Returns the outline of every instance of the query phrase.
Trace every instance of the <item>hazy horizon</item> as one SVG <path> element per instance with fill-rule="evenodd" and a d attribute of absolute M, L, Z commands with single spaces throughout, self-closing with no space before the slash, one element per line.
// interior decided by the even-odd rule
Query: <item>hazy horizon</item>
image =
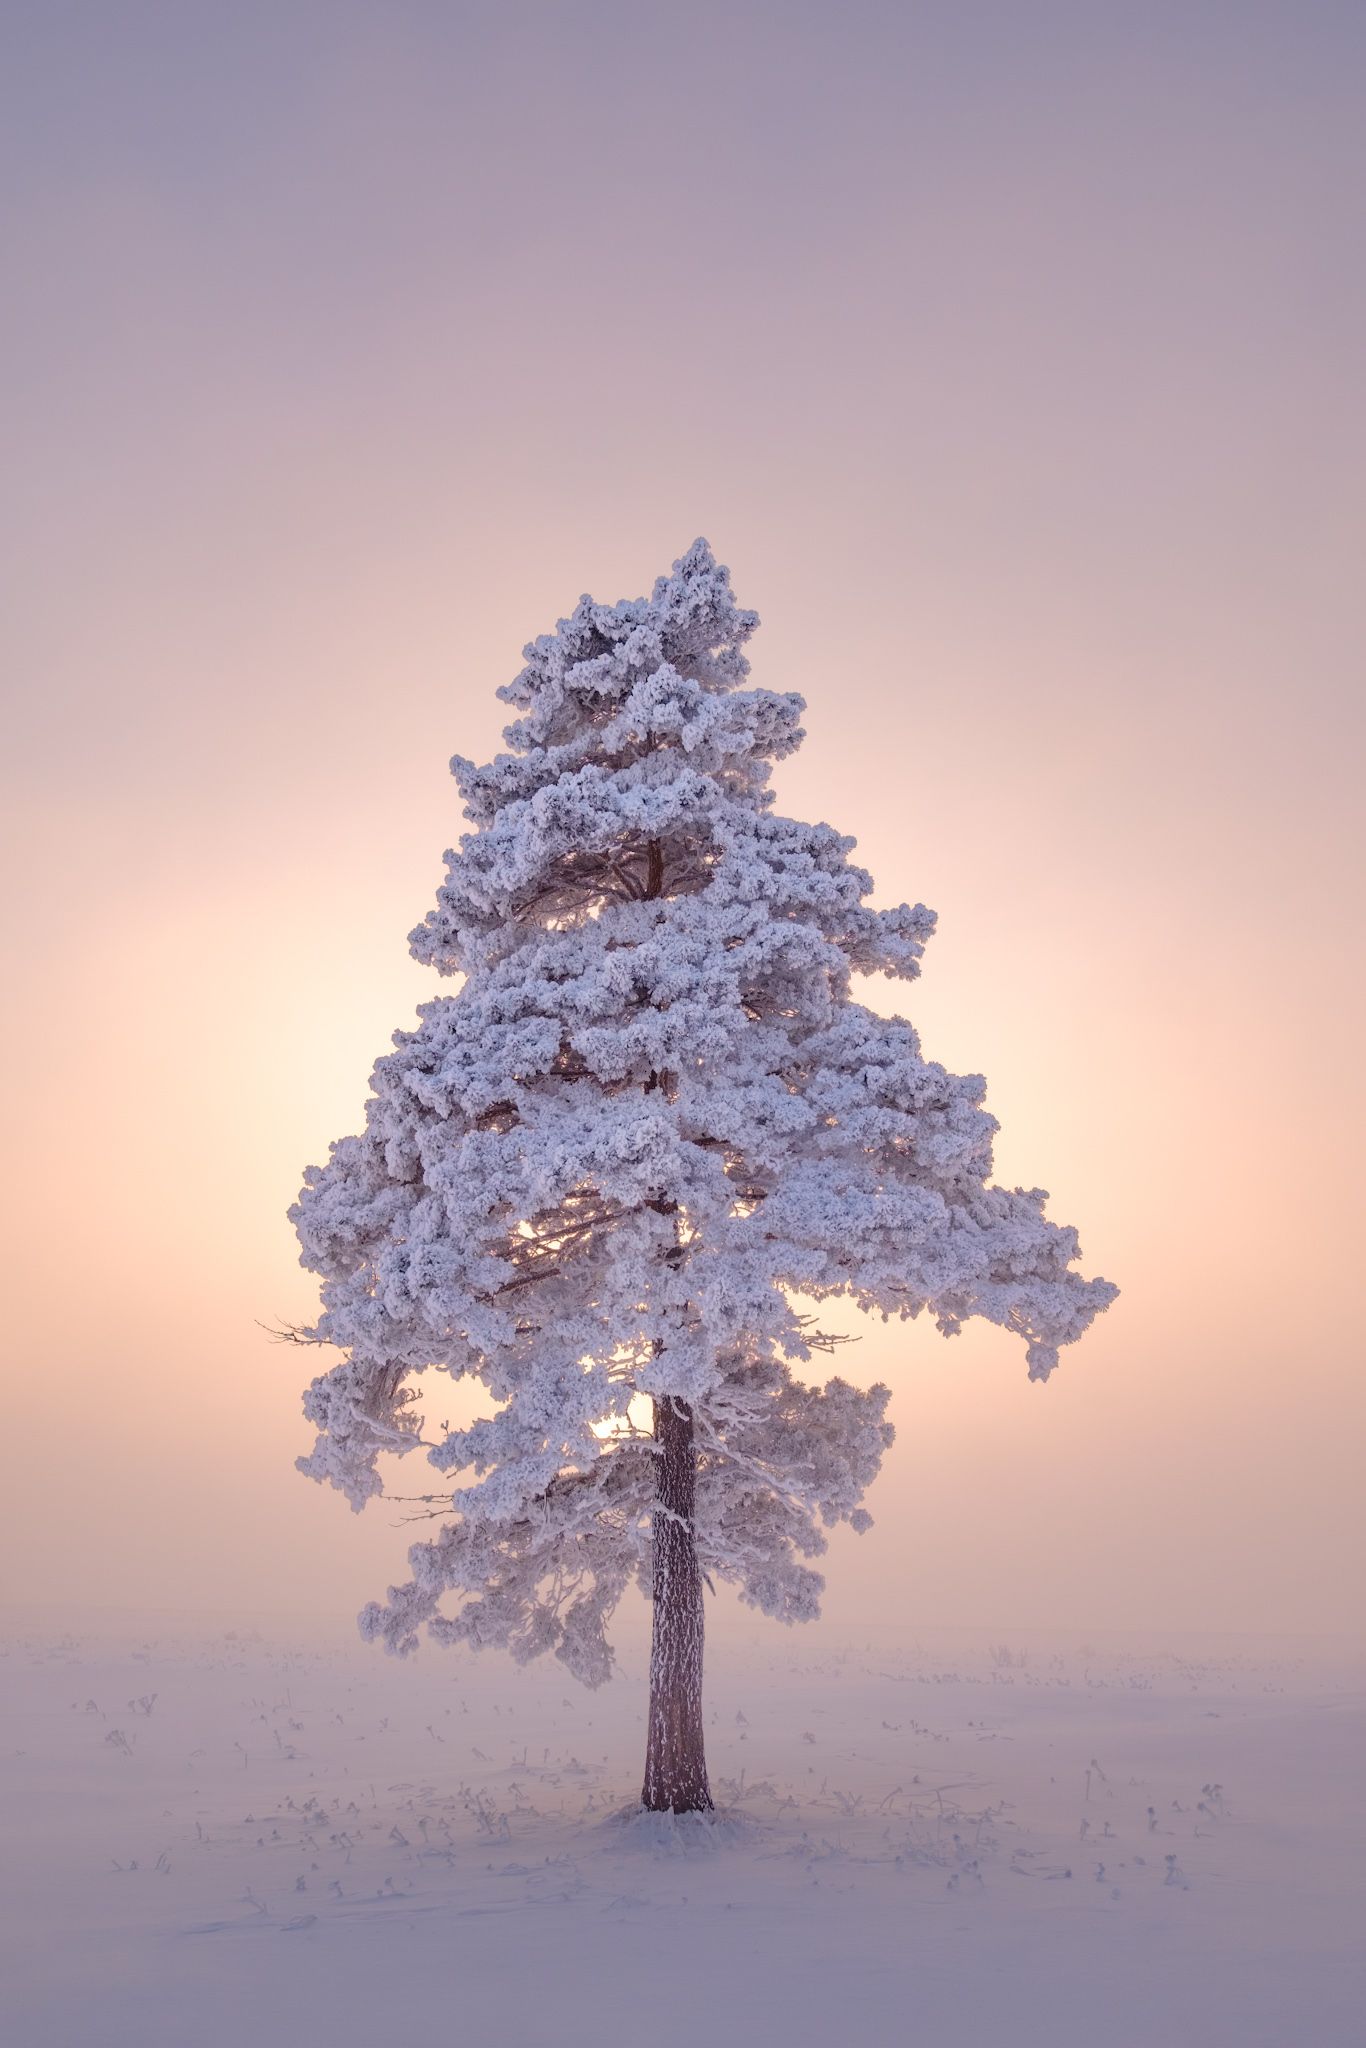
<path fill-rule="evenodd" d="M 692 11 L 343 5 L 34 10 L 9 22 L 0 209 L 16 301 L 0 347 L 7 369 L 7 989 L 10 1488 L 5 1598 L 47 1608 L 348 1615 L 406 1573 L 396 1508 L 355 1515 L 292 1469 L 312 1438 L 298 1404 L 316 1357 L 272 1344 L 260 1325 L 308 1321 L 316 1296 L 285 1216 L 305 1166 L 360 1121 L 371 1063 L 442 984 L 405 954 L 462 824 L 447 757 L 495 752 L 521 647 L 577 601 L 639 594 L 701 532 L 764 621 L 751 647 L 756 683 L 806 696 L 806 746 L 776 774 L 780 810 L 855 833 L 881 904 L 924 899 L 941 919 L 918 983 L 862 991 L 915 1022 L 929 1057 L 988 1078 L 1001 1182 L 1043 1187 L 1121 1299 L 1040 1387 L 1003 1331 L 866 1323 L 834 1369 L 891 1383 L 897 1439 L 869 1499 L 874 1529 L 831 1543 L 830 1625 L 1341 1635 L 1361 1627 L 1363 1381 L 1354 1287 L 1360 1224 L 1362 454 L 1361 75 L 1366 16 L 1345 8 L 702 7 Z"/>

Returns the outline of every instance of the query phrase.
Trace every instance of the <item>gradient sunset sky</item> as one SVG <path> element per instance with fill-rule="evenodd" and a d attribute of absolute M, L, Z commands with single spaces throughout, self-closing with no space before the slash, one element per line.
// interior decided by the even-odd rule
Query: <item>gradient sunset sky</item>
<path fill-rule="evenodd" d="M 490 756 L 507 713 L 492 693 L 579 594 L 636 595 L 703 533 L 761 616 L 754 680 L 807 697 L 807 746 L 778 772 L 780 808 L 856 833 L 882 903 L 923 899 L 941 914 L 920 984 L 866 993 L 913 1016 L 931 1057 L 988 1076 L 1002 1181 L 1042 1186 L 1123 1298 L 1041 1388 L 1003 1332 L 870 1324 L 838 1369 L 891 1381 L 898 1441 L 870 1498 L 876 1529 L 833 1546 L 827 1613 L 851 1625 L 1342 1631 L 1362 1619 L 1361 889 L 1366 11 L 1355 5 L 561 5 L 47 2 L 5 10 L 0 171 L 5 257 L 6 911 L 8 1598 L 48 1605 L 348 1614 L 404 1571 L 396 1509 L 349 1510 L 294 1473 L 310 1357 L 270 1345 L 257 1323 L 308 1318 L 316 1296 L 284 1216 L 305 1165 L 360 1121 L 370 1063 L 438 983 L 405 955 L 461 824 L 448 755 Z"/>

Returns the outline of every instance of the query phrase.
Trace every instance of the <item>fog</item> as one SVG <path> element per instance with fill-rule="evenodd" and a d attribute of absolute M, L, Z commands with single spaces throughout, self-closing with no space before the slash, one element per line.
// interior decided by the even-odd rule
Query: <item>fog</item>
<path fill-rule="evenodd" d="M 869 1500 L 876 1527 L 832 1543 L 827 1614 L 840 1626 L 1343 1633 L 1361 1625 L 1360 1113 L 1361 133 L 1351 79 L 1364 29 L 1352 10 L 1186 9 L 452 9 L 330 6 L 31 11 L 8 27 L 12 112 L 0 145 L 8 272 L 23 280 L 7 326 L 6 912 L 8 1599 L 56 1619 L 90 1609 L 348 1618 L 403 1570 L 405 1508 L 378 1502 L 360 1516 L 292 1470 L 310 1440 L 298 1396 L 315 1363 L 261 1327 L 308 1319 L 315 1297 L 284 1215 L 306 1165 L 360 1121 L 371 1062 L 439 984 L 405 954 L 461 823 L 446 758 L 494 751 L 520 649 L 579 597 L 635 595 L 704 532 L 761 619 L 754 680 L 806 695 L 808 743 L 777 775 L 780 807 L 854 832 L 882 903 L 923 899 L 941 915 L 920 983 L 866 994 L 913 1017 L 931 1057 L 988 1076 L 1001 1181 L 1042 1186 L 1122 1298 L 1042 1387 L 1004 1332 L 847 1321 L 840 1371 L 891 1383 L 897 1439 Z"/>

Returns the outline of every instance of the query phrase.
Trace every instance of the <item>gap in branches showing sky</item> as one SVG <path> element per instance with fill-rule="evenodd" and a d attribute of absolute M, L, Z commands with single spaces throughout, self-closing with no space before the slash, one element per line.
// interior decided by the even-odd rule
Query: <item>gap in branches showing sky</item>
<path fill-rule="evenodd" d="M 11 1597 L 31 1602 L 345 1612 L 402 1563 L 394 1510 L 355 1517 L 297 1477 L 299 1358 L 270 1347 L 257 1323 L 307 1317 L 314 1297 L 284 1215 L 305 1164 L 360 1120 L 370 1063 L 437 984 L 405 955 L 460 824 L 448 755 L 490 756 L 506 713 L 492 693 L 580 593 L 635 595 L 703 532 L 760 615 L 754 681 L 806 695 L 808 743 L 777 775 L 780 807 L 855 832 L 882 904 L 923 898 L 941 914 L 921 983 L 866 992 L 911 1014 L 932 1057 L 988 1075 L 1002 1181 L 1044 1186 L 1123 1299 L 1043 1388 L 1001 1331 L 866 1324 L 839 1369 L 891 1382 L 898 1438 L 870 1498 L 876 1530 L 834 1544 L 827 1611 L 838 1622 L 1332 1630 L 1351 1626 L 1362 1412 L 1355 1304 L 1359 1148 L 1363 15 L 1351 7 L 841 6 L 86 6 L 58 3 L 8 17 L 0 189 L 11 303 L 5 329 L 6 778 L 10 1257 Z"/>

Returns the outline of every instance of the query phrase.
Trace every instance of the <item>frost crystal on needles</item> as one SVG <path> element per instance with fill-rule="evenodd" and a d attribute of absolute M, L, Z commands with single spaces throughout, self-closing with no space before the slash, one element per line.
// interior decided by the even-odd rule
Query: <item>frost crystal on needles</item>
<path fill-rule="evenodd" d="M 946 1335 L 978 1315 L 1022 1337 L 1031 1377 L 1044 1378 L 1116 1290 L 1076 1273 L 1077 1233 L 1044 1217 L 1044 1192 L 991 1185 L 993 1119 L 983 1108 L 984 1083 L 925 1060 L 910 1023 L 878 1016 L 850 994 L 855 973 L 914 978 L 935 919 L 922 905 L 875 911 L 848 836 L 774 814 L 770 768 L 801 743 L 801 698 L 745 685 L 755 615 L 735 606 L 727 573 L 699 540 L 645 599 L 605 606 L 585 597 L 500 693 L 517 714 L 493 763 L 452 762 L 470 822 L 412 952 L 461 986 L 427 1004 L 375 1069 L 364 1133 L 338 1141 L 290 1211 L 324 1303 L 312 1336 L 344 1353 L 305 1396 L 318 1441 L 301 1469 L 342 1489 L 357 1508 L 379 1491 L 378 1453 L 421 1449 L 452 1486 L 450 1524 L 411 1551 L 412 1578 L 362 1614 L 363 1631 L 403 1654 L 419 1636 L 556 1655 L 587 1685 L 609 1676 L 608 1620 L 633 1575 L 656 1597 L 656 1689 L 683 1703 L 660 1754 L 684 1740 L 700 1685 L 702 1580 L 727 1580 L 764 1613 L 791 1622 L 817 1613 L 827 1528 L 870 1521 L 860 1504 L 890 1439 L 888 1389 L 798 1377 L 822 1339 L 793 1304 L 838 1294 L 893 1317 L 929 1312 Z M 423 1374 L 480 1379 L 497 1413 L 432 1437 L 416 1411 Z M 690 1800 L 685 1769 L 648 1804 L 706 1804 L 699 1721 Z"/>

